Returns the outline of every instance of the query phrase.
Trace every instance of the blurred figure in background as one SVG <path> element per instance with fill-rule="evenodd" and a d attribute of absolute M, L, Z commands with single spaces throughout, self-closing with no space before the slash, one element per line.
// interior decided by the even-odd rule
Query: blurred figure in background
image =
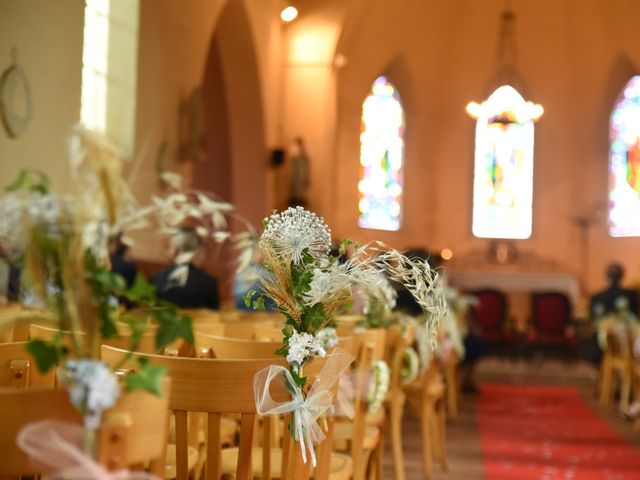
<path fill-rule="evenodd" d="M 20 270 L 14 263 L 10 255 L 9 256 L 0 245 L 0 305 L 3 305 L 11 301 L 16 301 L 19 299 L 20 287 Z"/>
<path fill-rule="evenodd" d="M 617 305 L 625 298 L 629 309 L 634 315 L 638 316 L 638 295 L 635 291 L 622 288 L 621 284 L 624 277 L 624 268 L 619 263 L 610 263 L 606 270 L 606 276 L 608 283 L 608 287 L 602 291 L 595 294 L 591 297 L 590 310 L 592 316 L 604 315 L 613 312 L 617 310 Z"/>
<path fill-rule="evenodd" d="M 125 279 L 127 288 L 131 288 L 133 286 L 137 273 L 137 268 L 135 264 L 129 260 L 127 254 L 129 247 L 124 243 L 123 243 L 121 234 L 117 234 L 110 242 L 109 248 L 111 271 L 120 275 Z"/>
<path fill-rule="evenodd" d="M 193 228 L 181 228 L 171 239 L 170 253 L 173 259 L 173 265 L 154 276 L 150 281 L 156 286 L 158 298 L 172 303 L 182 308 L 200 308 L 219 309 L 219 302 L 218 281 L 195 265 L 203 259 L 204 243 Z"/>

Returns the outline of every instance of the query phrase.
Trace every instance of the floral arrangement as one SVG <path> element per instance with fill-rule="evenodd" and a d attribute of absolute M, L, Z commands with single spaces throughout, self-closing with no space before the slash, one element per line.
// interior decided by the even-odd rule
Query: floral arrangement
<path fill-rule="evenodd" d="M 425 322 L 434 337 L 440 319 L 447 311 L 446 301 L 438 273 L 431 269 L 426 261 L 410 259 L 380 242 L 373 242 L 361 246 L 347 240 L 342 242 L 337 255 L 331 255 L 331 232 L 323 219 L 300 207 L 274 213 L 264 221 L 264 231 L 256 244 L 264 260 L 264 266 L 270 275 L 261 278 L 259 291 L 250 291 L 244 300 L 248 308 L 263 309 L 265 297 L 273 300 L 284 317 L 283 346 L 277 352 L 285 357 L 289 366 L 287 377 L 293 379 L 289 388 L 294 396 L 305 398 L 306 380 L 303 370 L 306 363 L 316 356 L 325 357 L 327 349 L 323 329 L 333 323 L 334 316 L 344 309 L 352 300 L 354 289 L 363 292 L 382 291 L 376 298 L 385 298 L 383 308 L 388 308 L 395 296 L 388 289 L 388 279 L 401 284 L 410 292 L 425 312 Z M 311 426 L 299 426 L 304 413 L 294 411 L 291 430 L 299 442 Z M 384 384 L 384 368 L 379 366 L 376 383 L 381 387 L 375 389 L 377 399 Z M 265 395 L 258 390 L 269 388 L 269 382 L 259 382 L 260 386 L 255 388 L 258 404 Z M 346 262 L 338 260 L 350 253 Z"/>
<path fill-rule="evenodd" d="M 173 190 L 165 197 L 154 197 L 149 206 L 139 206 L 122 175 L 122 162 L 117 150 L 102 137 L 78 126 L 73 130 L 70 140 L 70 176 L 74 183 L 70 193 L 53 192 L 47 177 L 43 173 L 24 170 L 0 198 L 0 245 L 19 259 L 23 267 L 24 288 L 51 312 L 51 325 L 59 331 L 50 342 L 33 338 L 27 346 L 41 372 L 59 366 L 62 383 L 69 389 L 71 401 L 84 416 L 86 430 L 93 431 L 99 426 L 102 411 L 114 405 L 120 394 L 120 387 L 112 370 L 100 361 L 101 341 L 120 336 L 118 321 L 128 325 L 131 352 L 136 351 L 151 317 L 157 324 L 155 346 L 159 350 L 180 339 L 193 343 L 190 317 L 180 314 L 175 306 L 157 300 L 154 287 L 140 275 L 128 289 L 123 278 L 109 270 L 109 243 L 116 234 L 124 236 L 136 229 L 154 226 L 160 234 L 171 234 L 186 221 L 196 221 L 198 234 L 222 241 L 228 237 L 225 218 L 233 208 L 200 192 L 181 192 L 177 177 L 168 175 Z M 160 395 L 164 369 L 141 362 L 136 372 L 124 378 L 125 391 L 144 390 Z M 137 306 L 137 312 L 120 315 L 117 299 L 124 299 Z M 94 435 L 87 435 L 86 452 L 92 455 L 95 445 Z"/>
<path fill-rule="evenodd" d="M 376 360 L 372 363 L 372 367 L 371 377 L 369 383 L 369 387 L 367 395 L 368 409 L 370 413 L 375 413 L 380 410 L 384 402 L 385 397 L 390 385 L 390 370 L 387 364 L 382 360 Z"/>
<path fill-rule="evenodd" d="M 364 292 L 366 296 L 365 303 L 363 310 L 363 321 L 360 323 L 367 328 L 386 328 L 394 320 L 392 312 L 396 305 L 397 292 L 387 277 L 380 272 L 370 275 L 370 282 L 364 286 Z"/>
<path fill-rule="evenodd" d="M 420 360 L 417 352 L 411 347 L 405 347 L 403 351 L 403 367 L 401 371 L 401 380 L 404 385 L 412 383 L 417 377 L 419 373 L 420 369 Z"/>

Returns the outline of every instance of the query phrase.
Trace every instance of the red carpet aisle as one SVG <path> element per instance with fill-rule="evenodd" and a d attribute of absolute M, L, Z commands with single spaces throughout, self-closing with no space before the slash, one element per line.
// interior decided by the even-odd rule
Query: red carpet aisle
<path fill-rule="evenodd" d="M 567 387 L 541 387 L 483 384 L 478 413 L 480 433 L 487 480 L 640 480 L 640 453 L 619 436 L 590 410 L 575 389 Z"/>

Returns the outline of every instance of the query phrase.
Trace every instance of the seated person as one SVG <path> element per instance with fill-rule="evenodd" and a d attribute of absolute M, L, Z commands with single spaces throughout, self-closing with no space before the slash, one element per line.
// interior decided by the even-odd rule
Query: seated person
<path fill-rule="evenodd" d="M 111 271 L 120 275 L 125 279 L 127 288 L 131 288 L 133 286 L 137 273 L 137 266 L 127 258 L 128 246 L 122 242 L 121 235 L 117 235 L 111 242 L 109 247 L 110 253 L 110 257 Z"/>
<path fill-rule="evenodd" d="M 629 309 L 634 315 L 638 316 L 638 295 L 635 291 L 622 288 L 621 283 L 624 276 L 624 269 L 619 263 L 612 263 L 607 267 L 606 276 L 609 284 L 606 289 L 593 295 L 590 302 L 590 311 L 592 316 L 607 314 L 614 312 L 618 309 L 618 305 L 625 299 Z"/>
<path fill-rule="evenodd" d="M 152 277 L 151 282 L 156 286 L 158 298 L 172 303 L 182 308 L 200 308 L 219 309 L 218 281 L 195 265 L 203 251 L 204 243 L 194 230 L 190 228 L 182 228 L 171 238 L 171 254 L 173 258 L 173 265 Z"/>
<path fill-rule="evenodd" d="M 632 314 L 637 316 L 638 312 L 638 296 L 636 292 L 632 290 L 628 290 L 621 287 L 622 280 L 624 276 L 624 269 L 619 263 L 611 263 L 606 270 L 606 275 L 609 286 L 604 290 L 592 295 L 590 303 L 590 313 L 593 319 L 619 310 L 621 304 L 626 306 Z M 595 365 L 599 365 L 603 353 L 598 342 L 597 333 L 594 332 L 589 338 L 584 346 L 587 358 Z"/>

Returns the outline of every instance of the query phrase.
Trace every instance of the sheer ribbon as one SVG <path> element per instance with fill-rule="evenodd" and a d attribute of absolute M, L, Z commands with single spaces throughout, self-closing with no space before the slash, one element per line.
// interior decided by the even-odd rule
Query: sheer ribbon
<path fill-rule="evenodd" d="M 67 480 L 160 480 L 159 478 L 146 472 L 132 472 L 125 470 L 109 472 L 101 465 L 87 455 L 83 450 L 84 429 L 80 425 L 54 420 L 44 420 L 28 424 L 19 431 L 16 440 L 18 447 L 29 456 L 34 467 L 56 479 L 63 478 Z"/>
<path fill-rule="evenodd" d="M 257 372 L 254 377 L 254 393 L 257 413 L 261 415 L 281 415 L 292 413 L 294 437 L 300 444 L 303 462 L 307 463 L 307 449 L 314 467 L 317 464 L 313 445 L 323 441 L 325 436 L 317 422 L 320 416 L 329 410 L 333 401 L 333 395 L 329 389 L 337 382 L 341 374 L 353 361 L 353 357 L 342 349 L 336 349 L 333 354 L 328 357 L 324 366 L 318 375 L 306 396 L 294 380 L 287 368 L 279 365 L 272 365 Z M 273 385 L 279 386 L 291 393 L 291 401 L 277 402 L 271 395 L 270 390 Z"/>

